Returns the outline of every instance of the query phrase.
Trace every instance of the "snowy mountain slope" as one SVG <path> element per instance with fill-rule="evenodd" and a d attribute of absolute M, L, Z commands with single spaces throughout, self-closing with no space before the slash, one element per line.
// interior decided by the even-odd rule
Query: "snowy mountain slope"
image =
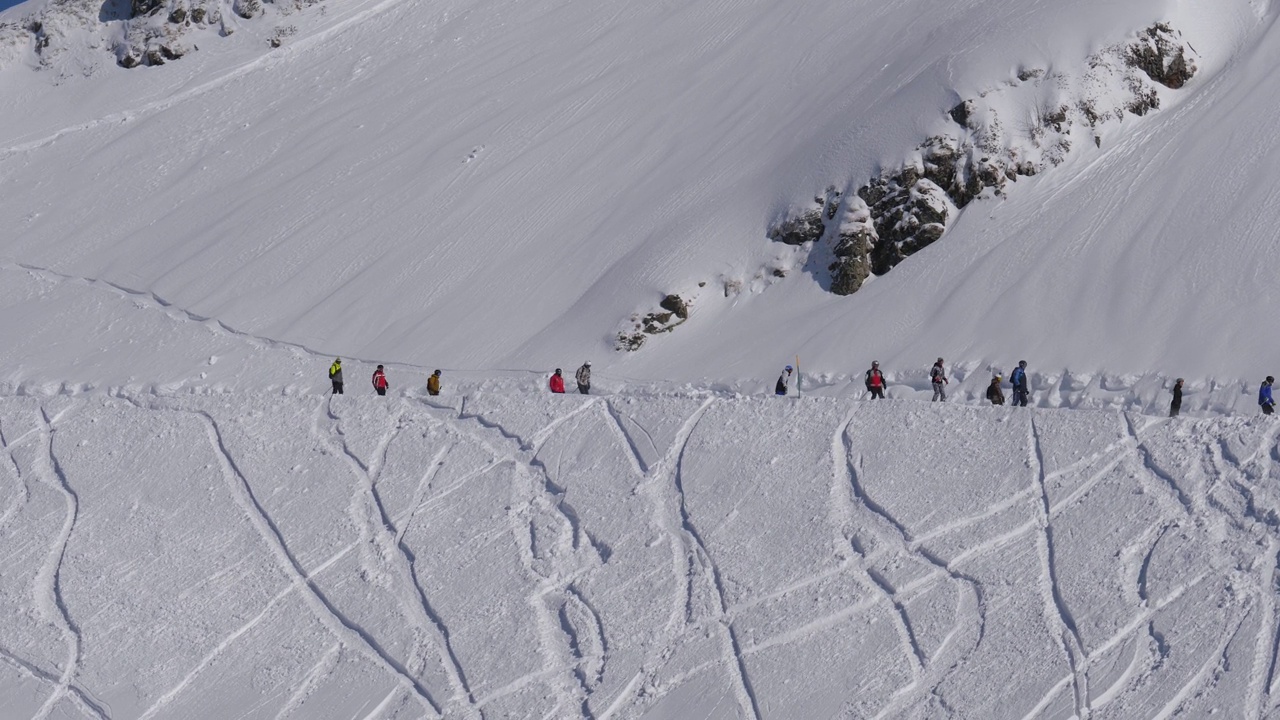
<path fill-rule="evenodd" d="M 1255 379 L 1273 346 L 1254 326 L 1273 296 L 1257 267 L 1265 264 L 1275 197 L 1268 175 L 1275 133 L 1258 119 L 1274 104 L 1265 74 L 1278 47 L 1270 4 L 1232 0 L 1226 4 L 1073 2 L 1009 8 L 1006 3 L 741 3 L 568 5 L 456 0 L 427 4 L 391 0 L 309 8 L 286 19 L 299 30 L 280 50 L 265 49 L 276 19 L 251 25 L 161 68 L 103 68 L 89 78 L 9 67 L 0 74 L 0 175 L 3 260 L 154 293 L 179 308 L 254 335 L 312 347 L 320 352 L 459 368 L 547 368 L 588 358 L 627 377 L 687 379 L 760 376 L 797 352 L 818 372 L 851 372 L 874 356 L 896 369 L 924 367 L 939 353 L 976 366 L 1027 357 L 1037 369 Z M 831 183 L 860 183 L 935 132 L 956 100 L 998 85 L 1020 67 L 1069 67 L 1157 20 L 1174 22 L 1198 51 L 1203 71 L 1158 114 L 1122 121 L 1101 148 L 1081 148 L 1065 165 L 965 210 L 943 241 L 850 298 L 833 298 L 802 271 L 775 279 L 768 269 L 797 259 L 763 236 L 773 217 Z M 694 298 L 691 321 L 632 355 L 612 352 L 614 334 L 671 290 Z M 104 355 L 101 370 L 63 379 L 97 384 L 131 372 Z M 177 367 L 204 360 L 176 347 L 164 357 Z M 724 281 L 742 282 L 743 293 L 724 298 Z M 49 353 L 28 365 L 58 364 Z"/>
<path fill-rule="evenodd" d="M 1261 419 L 1162 420 L 1092 411 L 1027 411 L 902 403 L 717 398 L 696 392 L 650 397 L 581 398 L 479 391 L 465 398 L 174 396 L 7 398 L 0 402 L 3 573 L 0 577 L 0 691 L 11 717 L 895 717 L 1260 717 L 1275 713 L 1275 608 L 1277 427 Z"/>
<path fill-rule="evenodd" d="M 289 11 L 274 3 L 226 38 L 208 27 L 188 37 L 193 51 L 160 67 L 119 68 L 109 41 L 121 28 L 84 3 L 49 0 L 0 12 L 0 23 L 59 12 L 57 53 L 0 43 L 0 609 L 0 717 L 714 718 L 869 717 L 1266 717 L 1276 715 L 1277 427 L 1256 414 L 1255 390 L 1275 347 L 1266 324 L 1274 217 L 1276 7 L 1264 0 L 1005 2 L 568 2 L 352 0 Z M 956 124 L 947 112 L 963 99 L 983 97 L 1015 142 L 1042 124 L 1054 77 L 1084 78 L 1090 59 L 1162 20 L 1180 31 L 1200 70 L 1145 117 L 1119 114 L 1054 166 L 964 208 L 940 240 L 846 298 L 824 291 L 817 257 L 767 239 L 770 225 L 827 188 L 854 189 Z M 673 291 L 693 302 L 689 321 L 632 353 L 613 352 L 615 335 Z M 1036 410 L 979 408 L 988 377 L 1029 359 Z M 594 360 L 596 398 L 545 394 L 547 370 Z M 757 398 L 796 354 L 803 359 L 804 399 Z M 859 403 L 861 372 L 874 356 L 890 370 L 889 402 Z M 927 406 L 929 363 L 947 356 L 952 403 Z M 1185 419 L 1164 420 L 1168 377 L 1189 377 Z M 346 358 L 349 396 L 326 397 L 323 371 L 334 354 Z M 388 365 L 392 397 L 372 398 L 363 384 L 377 362 Z M 425 375 L 443 367 L 445 395 L 424 397 Z"/>

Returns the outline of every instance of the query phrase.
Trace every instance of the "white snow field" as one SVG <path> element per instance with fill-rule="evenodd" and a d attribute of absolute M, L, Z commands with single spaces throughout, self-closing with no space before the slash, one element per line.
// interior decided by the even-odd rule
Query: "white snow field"
<path fill-rule="evenodd" d="M 1002 718 L 1271 717 L 1278 711 L 1276 564 L 1280 554 L 1279 425 L 1265 418 L 1168 419 L 1103 411 L 996 408 L 807 398 L 782 400 L 686 392 L 590 397 L 479 390 L 465 397 L 288 396 L 243 394 L 13 397 L 0 401 L 3 572 L 0 577 L 0 693 L 3 717 L 109 718 L 749 718 L 912 717 Z"/>
<path fill-rule="evenodd" d="M 220 3 L 225 22 L 184 33 L 187 55 L 160 66 L 120 68 L 112 43 L 153 30 L 125 24 L 121 0 L 30 0 L 0 14 L 0 719 L 411 718 L 687 719 L 1279 717 L 1280 423 L 1257 414 L 1257 382 L 1277 370 L 1275 236 L 1280 213 L 1280 29 L 1274 0 L 592 0 L 330 0 L 269 3 L 250 21 Z M 948 111 L 976 97 L 1005 150 L 1057 159 L 960 209 L 939 240 L 845 298 L 824 290 L 830 248 L 797 248 L 768 240 L 769 228 L 831 187 L 846 193 L 916 157 L 929 136 L 962 131 Z M 1187 44 L 1198 71 L 1182 89 L 1153 88 L 1159 108 L 1140 116 L 1123 110 L 1128 86 L 1099 69 L 1154 23 L 1168 23 Z M 670 292 L 692 302 L 688 321 L 626 353 L 614 341 Z M 984 407 L 986 382 L 1028 359 L 1035 408 Z M 594 363 L 594 397 L 548 395 L 547 374 Z M 1074 123 L 1045 150 L 1046 119 L 1060 106 L 1115 111 L 1095 124 Z M 888 370 L 888 400 L 862 401 L 861 374 L 875 358 Z M 804 397 L 770 397 L 780 367 L 800 358 Z M 927 367 L 946 356 L 951 402 L 930 405 Z M 334 355 L 345 358 L 348 395 L 330 397 L 324 371 Z M 1166 418 L 1171 377 L 1188 377 L 1183 418 Z M 376 363 L 386 364 L 393 391 L 378 399 L 365 384 Z M 422 387 L 432 368 L 444 369 L 444 393 L 430 398 Z"/>
<path fill-rule="evenodd" d="M 267 3 L 264 18 L 244 22 L 225 12 L 236 34 L 192 33 L 188 56 L 160 67 L 121 69 L 92 27 L 84 48 L 63 37 L 42 55 L 18 46 L 0 72 L 0 246 L 5 284 L 16 267 L 27 266 L 134 289 L 246 333 L 342 355 L 463 370 L 548 369 L 587 359 L 628 378 L 697 381 L 762 377 L 798 353 L 811 373 L 857 373 L 876 357 L 893 371 L 927 368 L 937 355 L 978 367 L 1027 359 L 1036 371 L 1256 383 L 1273 368 L 1277 335 L 1266 328 L 1280 297 L 1272 272 L 1280 193 L 1275 182 L 1280 35 L 1269 0 L 1129 0 L 910 2 L 808 0 L 668 3 L 484 0 L 346 0 L 301 8 Z M 902 162 L 929 134 L 957 128 L 946 113 L 958 100 L 1008 89 L 1023 68 L 1078 75 L 1097 50 L 1128 40 L 1155 21 L 1170 21 L 1195 51 L 1199 71 L 1182 90 L 1160 89 L 1161 108 L 1141 118 L 1130 114 L 1078 136 L 1063 164 L 964 208 L 943 239 L 851 297 L 829 295 L 792 248 L 766 239 L 769 223 L 829 185 L 853 187 Z M 76 352 L 30 347 L 15 380 L 110 383 L 131 367 L 106 354 L 87 370 Z M 615 334 L 671 291 L 694 301 L 689 322 L 632 354 L 613 351 Z M 1004 122 L 1015 136 L 1056 97 L 1049 88 L 1009 98 Z M 178 346 L 160 355 L 170 369 L 204 360 Z M 28 330 L 24 314 L 5 313 L 6 343 Z M 14 23 L 48 3 L 32 0 L 0 14 Z M 278 26 L 296 32 L 274 51 L 266 43 Z M 724 282 L 741 282 L 742 292 L 725 298 Z"/>

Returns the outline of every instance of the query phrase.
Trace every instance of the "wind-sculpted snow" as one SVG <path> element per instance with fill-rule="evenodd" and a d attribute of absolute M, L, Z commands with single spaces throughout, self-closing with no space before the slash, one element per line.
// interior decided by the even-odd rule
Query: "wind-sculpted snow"
<path fill-rule="evenodd" d="M 462 398 L 122 394 L 0 398 L 0 546 L 6 550 L 0 589 L 0 693 L 13 717 L 728 718 L 861 717 L 1062 717 L 1269 716 L 1277 710 L 1277 610 L 1274 573 L 1280 556 L 1279 424 L 1268 418 L 1162 419 L 1104 411 L 997 408 L 828 399 L 757 399 L 696 392 L 646 396 L 559 396 L 493 390 Z"/>

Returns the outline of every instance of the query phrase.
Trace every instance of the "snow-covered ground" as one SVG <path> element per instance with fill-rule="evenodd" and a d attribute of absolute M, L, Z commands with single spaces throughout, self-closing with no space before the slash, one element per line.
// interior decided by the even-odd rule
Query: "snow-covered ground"
<path fill-rule="evenodd" d="M 813 372 L 852 373 L 876 358 L 898 370 L 926 368 L 939 353 L 961 363 L 1009 365 L 1020 358 L 1052 373 L 1182 376 L 1257 383 L 1278 347 L 1266 319 L 1279 300 L 1270 271 L 1280 193 L 1273 178 L 1279 132 L 1267 119 L 1280 99 L 1271 76 L 1280 48 L 1272 2 L 1078 1 L 1033 5 L 808 0 L 690 3 L 530 3 L 511 0 L 355 0 L 291 10 L 267 3 L 265 17 L 240 23 L 231 37 L 191 35 L 198 50 L 161 67 L 120 69 L 105 48 L 56 51 L 43 71 L 12 61 L 0 74 L 0 260 L 153 293 L 178 308 L 249 333 L 336 354 L 463 369 L 546 369 L 587 359 L 631 378 L 689 380 L 767 376 L 797 353 Z M 1160 91 L 1160 110 L 1106 123 L 1099 146 L 1082 134 L 1063 164 L 965 208 L 942 240 L 849 298 L 826 293 L 790 248 L 765 238 L 770 222 L 831 184 L 851 188 L 902 162 L 927 135 L 957 128 L 946 113 L 960 98 L 996 97 L 1026 69 L 1078 77 L 1097 50 L 1127 41 L 1155 21 L 1170 21 L 1195 51 L 1199 72 L 1184 89 Z M 632 354 L 613 351 L 615 334 L 669 291 L 694 300 L 689 322 Z M 1051 86 L 999 100 L 1007 133 L 1026 137 L 1053 97 Z M 51 351 L 27 356 L 30 365 L 71 370 Z M 174 347 L 162 359 L 174 368 L 202 359 Z M 279 27 L 296 31 L 274 51 L 266 42 Z M 93 371 L 58 376 L 68 382 L 103 382 Z M 122 371 L 111 355 L 97 358 L 104 375 Z M 22 316 L 4 315 L 0 326 L 22 328 Z M 3 14 L 18 20 L 33 2 Z"/>
<path fill-rule="evenodd" d="M 1261 418 L 1163 419 L 1114 412 L 973 407 L 894 401 L 729 397 L 691 391 L 587 397 L 479 390 L 465 397 L 286 396 L 262 394 L 11 397 L 0 400 L 3 571 L 0 586 L 0 689 L 5 717 L 789 718 L 848 717 L 1263 717 L 1275 713 L 1280 492 L 1279 425 Z"/>
<path fill-rule="evenodd" d="M 1277 717 L 1277 567 L 1280 562 L 1280 424 L 1257 415 L 1257 381 L 1276 370 L 1274 240 L 1279 213 L 1279 6 L 1271 0 L 965 0 L 708 0 L 682 3 L 623 0 L 336 0 L 266 3 L 262 14 L 178 30 L 190 52 L 161 66 L 119 68 L 113 44 L 170 23 L 166 11 L 126 28 L 121 1 L 29 0 L 0 16 L 0 718 L 776 718 Z M 824 291 L 830 247 L 801 249 L 768 240 L 770 226 L 830 187 L 847 193 L 912 158 L 930 135 L 966 132 L 947 112 L 973 98 L 995 140 L 1045 166 L 963 207 L 939 240 L 845 298 Z M 1141 116 L 1123 111 L 1122 49 L 1158 21 L 1181 33 L 1198 70 L 1185 87 L 1153 89 L 1160 106 Z M 670 292 L 692 302 L 689 320 L 632 353 L 614 351 L 615 339 Z M 992 408 L 981 401 L 990 376 L 1028 359 L 1035 408 Z M 552 396 L 543 389 L 552 367 L 571 373 L 591 359 L 597 396 Z M 888 371 L 888 401 L 863 401 L 860 376 L 874 358 Z M 1117 111 L 1095 125 L 1047 130 L 1059 108 Z M 771 397 L 778 370 L 799 358 L 804 397 Z M 927 367 L 946 356 L 952 401 L 930 405 Z M 334 355 L 345 358 L 349 395 L 329 397 L 324 371 Z M 1183 418 L 1165 418 L 1172 377 L 1188 378 Z M 376 363 L 388 366 L 391 396 L 376 399 L 365 384 Z M 442 368 L 445 393 L 427 397 L 425 378 Z"/>

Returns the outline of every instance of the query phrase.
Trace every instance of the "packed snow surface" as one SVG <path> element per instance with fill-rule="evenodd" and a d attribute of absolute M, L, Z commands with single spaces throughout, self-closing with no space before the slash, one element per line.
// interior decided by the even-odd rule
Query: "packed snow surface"
<path fill-rule="evenodd" d="M 709 718 L 932 717 L 1262 717 L 1276 713 L 1277 557 L 1280 552 L 1279 425 L 1265 418 L 1166 419 L 1104 411 L 989 408 L 895 400 L 772 399 L 694 392 L 555 396 L 496 386 L 464 396 L 290 396 L 245 394 L 7 397 L 0 401 L 1 548 L 0 692 L 6 717 Z"/>

